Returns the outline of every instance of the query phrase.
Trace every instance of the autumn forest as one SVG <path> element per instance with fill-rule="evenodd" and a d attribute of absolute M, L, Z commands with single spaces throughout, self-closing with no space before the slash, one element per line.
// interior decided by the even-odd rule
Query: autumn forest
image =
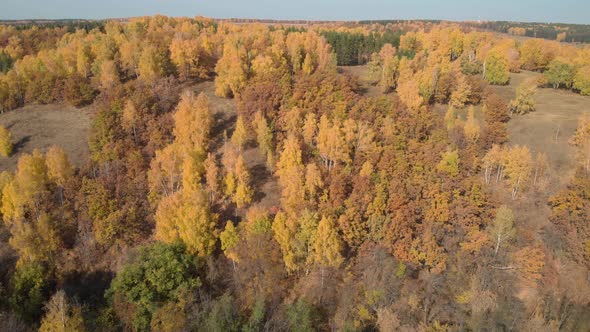
<path fill-rule="evenodd" d="M 567 37 L 567 26 L 554 26 L 556 39 L 533 38 L 519 25 L 502 32 L 482 25 L 437 21 L 344 22 L 235 22 L 224 20 L 154 16 L 120 20 L 21 25 L 0 23 L 0 156 L 0 305 L 0 331 L 422 331 L 590 331 L 590 47 Z M 49 131 L 18 118 L 35 109 L 61 116 L 87 114 L 83 134 L 51 144 Z M 64 121 L 54 135 L 72 130 Z"/>

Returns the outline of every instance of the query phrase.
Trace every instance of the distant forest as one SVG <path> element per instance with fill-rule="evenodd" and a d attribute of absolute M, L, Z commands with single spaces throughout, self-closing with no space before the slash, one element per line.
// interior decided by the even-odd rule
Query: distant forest
<path fill-rule="evenodd" d="M 520 31 L 524 32 L 524 36 L 529 37 L 541 38 L 553 40 L 559 39 L 560 34 L 563 34 L 563 41 L 570 42 L 575 42 L 586 43 L 590 42 L 590 25 L 551 23 L 528 23 L 516 22 L 496 21 L 494 22 L 470 23 L 470 26 L 482 28 L 504 33 L 510 33 L 514 31 Z"/>

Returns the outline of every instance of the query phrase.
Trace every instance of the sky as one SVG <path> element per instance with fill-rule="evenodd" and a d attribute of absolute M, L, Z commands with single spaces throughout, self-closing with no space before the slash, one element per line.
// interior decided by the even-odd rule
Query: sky
<path fill-rule="evenodd" d="M 48 19 L 71 18 L 95 19 L 128 17 L 161 14 L 171 16 L 204 16 L 218 18 L 257 18 L 280 19 L 326 20 L 413 19 L 476 20 L 502 20 L 536 22 L 554 22 L 590 24 L 590 0 L 487 0 L 482 2 L 474 0 L 0 0 L 0 19 L 9 19 L 44 18 Z"/>

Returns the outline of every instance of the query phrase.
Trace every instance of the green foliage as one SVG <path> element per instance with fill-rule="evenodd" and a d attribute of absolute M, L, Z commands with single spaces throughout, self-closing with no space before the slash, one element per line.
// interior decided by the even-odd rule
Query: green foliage
<path fill-rule="evenodd" d="M 383 45 L 388 43 L 398 47 L 400 39 L 400 33 L 387 30 L 382 33 L 374 33 L 366 34 L 342 31 L 325 31 L 320 34 L 327 40 L 327 42 L 331 45 L 336 57 L 338 65 L 345 66 L 365 64 L 369 59 L 372 53 L 379 52 Z"/>
<path fill-rule="evenodd" d="M 407 267 L 403 262 L 399 262 L 397 269 L 395 274 L 397 278 L 401 278 L 400 279 L 404 277 L 406 273 Z"/>
<path fill-rule="evenodd" d="M 264 322 L 266 314 L 266 307 L 265 302 L 262 297 L 258 297 L 253 307 L 249 318 L 242 328 L 242 332 L 253 332 L 262 331 L 264 328 Z"/>
<path fill-rule="evenodd" d="M 290 305 L 287 311 L 287 317 L 289 326 L 289 330 L 293 332 L 307 332 L 316 331 L 314 323 L 315 323 L 315 308 L 311 305 L 307 303 L 304 299 L 300 298 L 294 304 Z"/>
<path fill-rule="evenodd" d="M 443 152 L 441 160 L 437 166 L 437 170 L 447 173 L 452 176 L 457 176 L 459 172 L 459 166 L 460 158 L 459 160 L 458 150 L 451 151 Z"/>
<path fill-rule="evenodd" d="M 43 306 L 49 296 L 48 292 L 49 286 L 46 277 L 46 270 L 40 265 L 32 263 L 18 268 L 11 280 L 11 295 L 9 300 L 12 310 L 24 320 L 30 323 L 36 321 L 41 317 Z"/>
<path fill-rule="evenodd" d="M 211 332 L 238 332 L 240 329 L 240 319 L 238 310 L 231 295 L 226 293 L 214 302 L 205 320 L 205 330 Z"/>
<path fill-rule="evenodd" d="M 510 78 L 509 76 L 507 60 L 501 55 L 497 53 L 493 52 L 488 56 L 484 65 L 485 69 L 485 80 L 489 83 L 495 85 L 504 85 L 508 83 Z"/>
<path fill-rule="evenodd" d="M 13 61 L 11 57 L 6 53 L 4 51 L 0 51 L 0 73 L 6 73 L 11 69 L 13 65 Z"/>
<path fill-rule="evenodd" d="M 133 325 L 136 330 L 143 331 L 148 329 L 152 315 L 156 309 L 166 302 L 178 300 L 183 291 L 190 290 L 200 287 L 201 282 L 197 275 L 197 262 L 195 257 L 187 253 L 186 248 L 183 244 L 172 244 L 154 243 L 156 244 L 141 247 L 136 254 L 115 277 L 106 296 L 113 301 L 122 300 L 135 306 Z"/>
<path fill-rule="evenodd" d="M 567 63 L 562 62 L 558 60 L 553 60 L 549 65 L 547 70 L 544 73 L 548 83 L 556 89 L 560 87 L 571 88 L 573 82 L 575 70 L 574 66 Z"/>
<path fill-rule="evenodd" d="M 590 64 L 579 69 L 578 70 L 574 78 L 574 82 L 573 84 L 574 88 L 578 90 L 583 95 L 585 95 L 590 96 Z"/>
<path fill-rule="evenodd" d="M 465 56 L 461 58 L 460 64 L 461 72 L 466 75 L 473 75 L 480 74 L 482 71 L 482 64 L 480 61 L 476 60 L 475 59 L 471 61 L 468 57 Z"/>
<path fill-rule="evenodd" d="M 529 82 L 525 82 L 517 88 L 516 95 L 515 99 L 511 101 L 509 106 L 510 112 L 514 114 L 523 115 L 535 111 L 535 106 L 533 96 L 536 91 L 536 86 Z"/>

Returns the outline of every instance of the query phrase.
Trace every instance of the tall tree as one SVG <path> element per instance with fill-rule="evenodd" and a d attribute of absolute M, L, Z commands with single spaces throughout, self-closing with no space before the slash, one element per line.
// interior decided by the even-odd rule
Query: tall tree
<path fill-rule="evenodd" d="M 41 332 L 81 332 L 85 331 L 84 322 L 82 315 L 81 308 L 78 306 L 71 304 L 63 290 L 57 291 L 46 305 L 46 313 L 42 320 L 39 330 Z"/>
<path fill-rule="evenodd" d="M 13 150 L 12 135 L 5 127 L 1 126 L 0 127 L 0 155 L 4 157 L 7 157 L 11 155 Z"/>
<path fill-rule="evenodd" d="M 490 227 L 490 233 L 495 242 L 494 255 L 497 255 L 501 244 L 515 236 L 516 232 L 514 225 L 514 216 L 513 211 L 508 207 L 502 204 L 496 211 L 496 215 L 493 223 Z"/>

